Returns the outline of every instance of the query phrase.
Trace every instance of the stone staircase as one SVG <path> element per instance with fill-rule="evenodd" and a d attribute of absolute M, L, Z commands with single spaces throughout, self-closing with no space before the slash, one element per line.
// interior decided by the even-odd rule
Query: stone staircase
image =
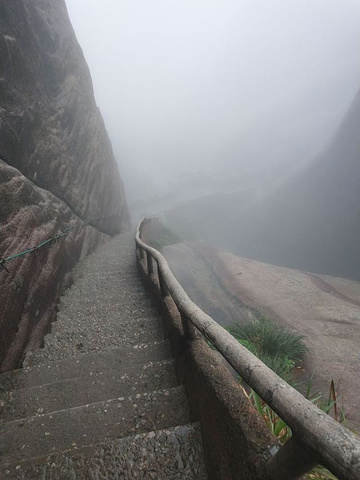
<path fill-rule="evenodd" d="M 200 429 L 198 423 L 190 423 L 186 393 L 183 387 L 178 385 L 169 343 L 163 337 L 161 320 L 147 299 L 136 271 L 133 237 L 127 233 L 114 238 L 77 266 L 74 272 L 74 284 L 61 299 L 57 320 L 45 340 L 44 348 L 27 355 L 23 369 L 2 374 L 0 380 L 1 431 L 0 436 L 0 478 L 13 480 L 104 479 L 206 480 Z"/>

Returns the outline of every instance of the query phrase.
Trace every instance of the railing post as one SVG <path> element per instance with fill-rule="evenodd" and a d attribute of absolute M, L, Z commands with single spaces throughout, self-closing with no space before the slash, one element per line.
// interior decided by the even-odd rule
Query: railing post
<path fill-rule="evenodd" d="M 153 259 L 152 255 L 148 252 L 146 252 L 147 258 L 147 272 L 149 277 L 154 274 L 154 270 Z"/>
<path fill-rule="evenodd" d="M 166 285 L 164 280 L 160 269 L 158 264 L 158 274 L 160 289 L 162 298 L 169 296 L 169 291 Z"/>
<path fill-rule="evenodd" d="M 297 439 L 295 435 L 292 436 L 278 451 L 269 461 L 267 465 L 264 480 L 297 480 L 319 463 L 319 459 L 316 458 L 316 454 L 308 447 L 304 445 L 301 441 Z"/>
<path fill-rule="evenodd" d="M 143 248 L 139 247 L 140 257 L 140 259 L 144 259 L 145 257 L 145 250 L 144 252 Z"/>
<path fill-rule="evenodd" d="M 193 340 L 196 338 L 197 334 L 196 329 L 189 319 L 186 314 L 180 311 L 184 334 L 186 339 L 189 340 Z"/>

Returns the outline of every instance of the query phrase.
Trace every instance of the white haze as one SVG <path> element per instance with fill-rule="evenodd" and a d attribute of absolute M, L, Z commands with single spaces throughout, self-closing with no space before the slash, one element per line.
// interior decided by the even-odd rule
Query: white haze
<path fill-rule="evenodd" d="M 165 190 L 178 179 L 181 174 L 211 171 L 220 176 L 229 172 L 264 172 L 271 177 L 281 176 L 295 166 L 312 158 L 325 144 L 336 128 L 360 85 L 360 1 L 346 0 L 66 0 L 71 20 L 91 71 L 97 102 L 103 114 L 130 200 Z"/>

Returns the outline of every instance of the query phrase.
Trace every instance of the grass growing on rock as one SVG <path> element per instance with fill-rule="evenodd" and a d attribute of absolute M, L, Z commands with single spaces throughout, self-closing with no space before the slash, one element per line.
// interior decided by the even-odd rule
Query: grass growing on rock
<path fill-rule="evenodd" d="M 307 348 L 303 341 L 305 337 L 291 332 L 285 328 L 278 325 L 272 321 L 265 315 L 259 314 L 254 320 L 245 325 L 235 325 L 228 327 L 228 331 L 243 345 L 283 379 L 291 383 L 294 367 L 302 361 L 307 351 Z"/>

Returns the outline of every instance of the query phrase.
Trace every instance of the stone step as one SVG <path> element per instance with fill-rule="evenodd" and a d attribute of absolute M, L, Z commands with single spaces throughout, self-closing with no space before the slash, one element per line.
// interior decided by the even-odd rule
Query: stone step
<path fill-rule="evenodd" d="M 121 292 L 115 291 L 108 289 L 103 292 L 96 291 L 97 295 L 95 297 L 95 292 L 88 291 L 82 295 L 81 303 L 78 304 L 78 308 L 82 307 L 90 307 L 98 304 L 104 300 L 107 302 L 121 304 L 129 302 L 133 303 L 140 300 L 148 300 L 149 302 L 149 297 L 143 289 L 141 290 L 133 289 L 136 291 L 128 290 L 122 290 Z M 59 302 L 58 306 L 60 310 L 68 307 L 72 308 L 76 308 L 76 305 L 74 305 L 72 296 L 67 295 Z"/>
<path fill-rule="evenodd" d="M 117 295 L 117 293 L 108 290 L 104 295 L 97 294 L 97 296 L 88 294 L 88 296 L 82 296 L 81 302 L 77 301 L 73 296 L 66 299 L 59 303 L 60 312 L 66 309 L 70 309 L 73 312 L 85 312 L 90 314 L 101 307 L 105 310 L 116 310 L 120 308 L 124 305 L 137 305 L 150 306 L 150 299 L 142 292 L 135 295 L 123 294 L 125 295 Z"/>
<path fill-rule="evenodd" d="M 66 297 L 73 291 L 82 291 L 86 293 L 90 291 L 94 291 L 98 288 L 101 293 L 108 289 L 121 294 L 123 291 L 131 293 L 133 288 L 136 292 L 145 290 L 137 273 L 133 276 L 125 276 L 121 273 L 108 271 L 103 271 L 101 265 L 95 268 L 98 270 L 95 277 L 93 274 L 84 274 L 73 280 L 75 280 L 71 287 L 63 292 L 62 296 Z"/>
<path fill-rule="evenodd" d="M 141 316 L 145 317 L 152 316 L 158 316 L 155 308 L 151 306 L 151 299 L 137 299 L 133 301 L 126 301 L 117 303 L 117 300 L 105 301 L 99 301 L 98 304 L 94 303 L 91 305 L 84 304 L 83 308 L 79 305 L 67 306 L 59 311 L 58 316 L 59 320 L 66 319 L 73 322 L 76 321 L 76 325 L 86 322 L 88 316 L 94 320 L 101 317 L 102 320 L 111 320 L 113 318 L 136 318 L 136 316 Z"/>
<path fill-rule="evenodd" d="M 94 305 L 89 306 L 85 304 L 82 309 L 78 307 L 73 308 L 69 307 L 60 310 L 58 314 L 58 322 L 63 321 L 74 325 L 76 320 L 76 327 L 84 325 L 89 317 L 92 321 L 98 323 L 105 320 L 111 322 L 124 319 L 134 319 L 138 317 L 149 318 L 158 318 L 159 316 L 155 308 L 151 307 L 150 300 L 143 300 L 139 299 L 137 301 L 115 304 L 115 302 L 106 306 Z"/>
<path fill-rule="evenodd" d="M 68 309 L 66 311 L 62 311 L 59 316 L 59 320 L 64 321 L 68 323 L 72 320 L 76 320 L 76 327 L 78 324 L 81 329 L 86 322 L 86 318 L 91 318 L 92 322 L 99 323 L 100 321 L 113 322 L 120 322 L 123 320 L 135 320 L 139 318 L 148 318 L 150 319 L 159 318 L 158 312 L 148 304 L 144 305 L 137 303 L 138 304 L 123 305 L 111 311 L 104 309 L 96 309 L 92 312 L 79 312 L 75 314 Z"/>
<path fill-rule="evenodd" d="M 76 319 L 77 324 L 76 329 L 81 328 L 86 330 L 86 323 L 95 328 L 99 328 L 102 326 L 99 320 L 106 319 L 106 323 L 113 324 L 121 328 L 124 324 L 137 322 L 154 323 L 158 322 L 162 319 L 156 310 L 149 310 L 145 316 L 142 311 L 138 314 L 136 310 L 129 314 L 128 312 L 120 311 L 111 314 L 111 316 L 100 313 L 94 317 L 89 315 L 87 323 L 84 317 L 82 320 L 78 317 Z M 69 332 L 74 330 L 74 316 L 66 312 L 59 312 L 57 315 L 57 320 L 51 324 L 51 332 Z"/>
<path fill-rule="evenodd" d="M 77 377 L 85 376 L 111 370 L 116 370 L 120 372 L 125 368 L 135 364 L 142 365 L 152 362 L 163 361 L 172 357 L 170 345 L 168 339 L 147 344 L 139 344 L 129 348 L 123 348 L 111 349 L 91 355 L 79 355 L 78 357 L 46 364 L 31 366 L 31 351 L 28 355 L 27 368 L 20 369 L 15 371 L 4 373 L 0 375 L 0 392 L 36 386 Z"/>
<path fill-rule="evenodd" d="M 164 338 L 163 324 L 159 316 L 151 319 L 145 318 L 146 310 L 139 310 L 132 315 L 122 312 L 117 315 L 114 314 L 111 318 L 107 315 L 98 315 L 95 319 L 89 316 L 82 321 L 76 319 L 76 327 L 62 330 L 59 326 L 59 330 L 51 333 L 45 337 L 45 344 L 43 349 L 33 352 L 31 361 L 32 365 L 45 363 L 62 361 L 67 359 L 76 358 L 84 354 L 91 355 L 109 349 L 123 348 L 135 346 L 141 343 L 149 344 Z"/>
<path fill-rule="evenodd" d="M 100 328 L 104 325 L 111 324 L 115 326 L 119 329 L 122 329 L 129 324 L 134 325 L 135 323 L 141 327 L 142 322 L 145 326 L 149 326 L 152 324 L 157 327 L 162 321 L 160 315 L 155 311 L 150 311 L 145 317 L 144 314 L 135 314 L 131 315 L 118 312 L 107 318 L 106 324 L 98 321 L 100 317 L 93 318 L 89 317 L 86 326 L 85 319 L 82 328 L 84 330 L 94 329 L 96 330 Z M 74 331 L 73 318 L 65 313 L 59 312 L 56 321 L 51 324 L 51 335 L 55 333 L 69 333 Z M 78 325 L 77 330 L 80 326 L 82 325 Z"/>
<path fill-rule="evenodd" d="M 76 281 L 81 280 L 87 280 L 93 276 L 92 271 L 99 271 L 99 275 L 97 275 L 97 278 L 101 278 L 101 276 L 107 275 L 130 281 L 137 280 L 139 279 L 137 270 L 134 264 L 126 265 L 117 263 L 117 265 L 102 259 L 93 259 L 92 262 L 84 262 L 84 264 L 79 265 L 73 270 L 72 275 Z"/>
<path fill-rule="evenodd" d="M 138 273 L 134 273 L 134 275 L 124 275 L 123 272 L 111 271 L 102 268 L 104 267 L 100 264 L 95 267 L 91 267 L 92 270 L 99 270 L 95 277 L 93 273 L 85 273 L 76 276 L 75 280 L 69 288 L 70 292 L 74 287 L 79 288 L 84 288 L 93 290 L 95 286 L 103 290 L 107 286 L 112 289 L 117 289 L 120 293 L 123 289 L 130 291 L 131 287 L 133 287 L 137 289 L 144 288 L 139 277 Z M 65 290 L 63 295 L 67 295 L 68 290 Z"/>
<path fill-rule="evenodd" d="M 94 275 L 84 274 L 78 283 L 72 284 L 79 288 L 88 288 L 93 289 L 95 286 L 103 290 L 106 286 L 106 285 L 110 288 L 118 290 L 120 293 L 123 289 L 130 290 L 130 287 L 140 288 L 140 287 L 144 288 L 137 272 L 133 276 L 125 275 L 121 272 L 115 272 L 103 271 L 101 264 L 97 267 L 96 267 L 99 271 L 94 279 Z M 79 285 L 80 281 L 82 283 Z"/>
<path fill-rule="evenodd" d="M 174 387 L 178 384 L 173 360 L 166 360 L 162 362 L 150 362 L 144 365 L 134 365 L 120 371 L 115 370 L 107 371 L 96 374 L 92 374 L 49 384 L 11 391 L 0 395 L 0 420 L 4 422 L 47 413 L 92 403 L 96 403 L 111 398 L 115 398 Z"/>
<path fill-rule="evenodd" d="M 41 362 L 59 360 L 67 358 L 76 357 L 81 353 L 90 354 L 100 350 L 104 350 L 108 348 L 129 347 L 143 342 L 150 343 L 163 338 L 164 334 L 162 321 L 158 315 L 153 319 L 144 318 L 134 319 L 131 318 L 124 320 L 120 314 L 111 319 L 105 315 L 103 322 L 100 316 L 94 319 L 87 317 L 87 323 L 82 324 L 77 320 L 76 330 L 70 324 L 66 329 L 63 322 L 53 331 L 45 337 L 45 346 L 35 354 Z"/>
<path fill-rule="evenodd" d="M 7 480 L 42 480 L 71 479 L 82 480 L 97 479 L 116 480 L 120 479 L 133 480 L 176 480 L 207 480 L 203 459 L 201 435 L 199 424 L 189 424 L 165 430 L 153 431 L 149 433 L 141 434 L 109 441 L 105 443 L 94 445 L 77 450 L 74 449 L 60 454 L 43 457 L 5 467 L 2 479 Z"/>
<path fill-rule="evenodd" d="M 73 290 L 88 292 L 88 289 L 93 290 L 98 287 L 102 292 L 109 288 L 120 293 L 123 291 L 127 291 L 131 292 L 133 288 L 137 291 L 145 291 L 137 272 L 132 276 L 125 276 L 120 273 L 114 272 L 103 272 L 102 269 L 97 272 L 96 276 L 88 274 L 84 274 L 82 277 L 72 284 L 70 288 L 64 291 L 63 296 L 67 296 Z"/>
<path fill-rule="evenodd" d="M 8 464 L 36 457 L 44 456 L 72 448 L 99 443 L 130 435 L 148 432 L 154 430 L 167 429 L 188 423 L 189 417 L 186 394 L 184 387 L 176 387 L 170 389 L 118 398 L 64 410 L 54 412 L 5 423 L 2 427 L 0 435 L 0 465 Z"/>
<path fill-rule="evenodd" d="M 132 313 L 143 312 L 150 312 L 154 313 L 156 311 L 151 306 L 150 299 L 141 299 L 136 299 L 123 302 L 117 302 L 117 300 L 109 301 L 105 299 L 97 304 L 90 305 L 84 304 L 82 308 L 78 305 L 70 306 L 60 310 L 69 317 L 80 317 L 80 322 L 88 317 L 95 319 L 101 316 L 103 319 L 109 317 L 120 315 L 124 317 L 127 315 L 131 316 Z"/>

